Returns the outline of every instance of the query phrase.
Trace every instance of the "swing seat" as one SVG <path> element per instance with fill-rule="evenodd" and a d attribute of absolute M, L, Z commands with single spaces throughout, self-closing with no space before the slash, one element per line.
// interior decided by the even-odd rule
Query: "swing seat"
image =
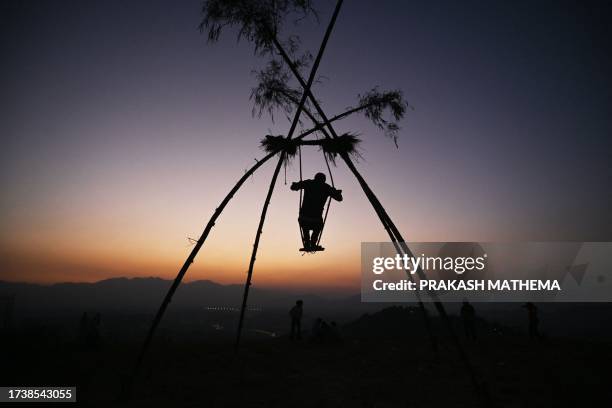
<path fill-rule="evenodd" d="M 303 247 L 298 250 L 301 252 L 313 253 L 323 251 L 326 249 L 319 245 L 318 244 L 318 240 L 316 245 L 312 246 L 307 245 L 306 239 L 303 232 L 303 229 L 315 229 L 317 227 L 321 232 L 324 224 L 323 220 L 318 217 L 311 217 L 301 214 L 298 219 L 298 224 L 299 222 Z M 320 232 L 318 238 L 320 239 Z"/>
<path fill-rule="evenodd" d="M 299 249 L 300 252 L 306 252 L 311 253 L 323 251 L 325 250 L 325 248 L 321 246 L 317 245 L 317 246 L 308 248 L 304 247 Z"/>

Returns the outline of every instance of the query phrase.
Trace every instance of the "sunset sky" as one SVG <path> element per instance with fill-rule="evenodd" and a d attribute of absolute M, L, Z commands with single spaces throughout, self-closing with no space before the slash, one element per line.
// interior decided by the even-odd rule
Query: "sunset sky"
<path fill-rule="evenodd" d="M 263 155 L 257 145 L 265 134 L 286 134 L 290 125 L 280 114 L 274 123 L 266 116 L 252 118 L 249 94 L 255 80 L 251 72 L 265 61 L 253 55 L 251 44 L 236 41 L 235 31 L 226 31 L 218 43 L 210 45 L 199 31 L 200 1 L 106 1 L 90 2 L 76 1 L 5 1 L 1 7 L 2 52 L 0 106 L 1 163 L 0 240 L 0 280 L 36 282 L 92 281 L 121 276 L 155 276 L 173 279 L 191 248 L 187 237 L 197 238 L 216 207 L 245 170 Z M 404 235 L 410 241 L 458 241 L 567 240 L 612 241 L 612 113 L 610 108 L 612 60 L 608 47 L 610 9 L 597 3 L 553 1 L 488 2 L 424 1 L 345 1 L 319 71 L 325 78 L 315 89 L 330 116 L 357 104 L 357 95 L 375 87 L 400 88 L 413 108 L 402 122 L 398 148 L 361 116 L 338 122 L 336 130 L 358 132 L 362 139 L 362 159 L 358 167 Z M 337 187 L 344 189 L 344 203 L 333 203 L 322 241 L 327 251 L 301 257 L 297 220 L 298 196 L 288 185 L 298 177 L 297 165 L 287 168 L 287 186 L 282 172 L 265 224 L 253 281 L 255 285 L 309 288 L 359 288 L 360 242 L 388 240 L 372 208 L 342 162 L 333 170 Z M 222 215 L 185 280 L 208 279 L 223 283 L 243 282 L 259 216 L 274 165 L 272 161 L 247 182 Z M 335 2 L 319 1 L 320 22 L 304 20 L 297 29 L 306 47 L 316 52 Z M 304 171 L 308 177 L 325 168 L 321 153 L 314 149 L 304 155 Z"/>

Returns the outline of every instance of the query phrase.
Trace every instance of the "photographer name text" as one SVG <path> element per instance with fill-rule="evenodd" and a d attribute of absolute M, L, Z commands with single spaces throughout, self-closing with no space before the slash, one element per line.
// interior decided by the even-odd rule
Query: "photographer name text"
<path fill-rule="evenodd" d="M 463 280 L 459 279 L 453 280 L 420 280 L 417 282 L 405 279 L 394 282 L 387 282 L 379 279 L 372 282 L 374 291 L 412 291 L 416 290 L 435 291 L 482 291 L 486 290 L 491 291 L 562 291 L 558 280 L 518 280 L 514 279 L 504 280 Z"/>

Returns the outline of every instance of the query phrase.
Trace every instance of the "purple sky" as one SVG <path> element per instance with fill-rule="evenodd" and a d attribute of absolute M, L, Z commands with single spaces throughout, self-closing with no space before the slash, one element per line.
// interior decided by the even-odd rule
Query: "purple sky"
<path fill-rule="evenodd" d="M 0 205 L 2 279 L 43 281 L 90 280 L 119 275 L 172 277 L 189 249 L 185 236 L 198 237 L 208 217 L 241 174 L 259 157 L 258 142 L 263 135 L 287 133 L 287 120 L 251 117 L 250 89 L 255 82 L 250 71 L 262 64 L 246 42 L 236 43 L 235 33 L 227 30 L 218 44 L 210 45 L 198 31 L 200 1 L 53 1 L 9 1 L 2 4 L 2 49 L 0 111 L 2 201 Z M 602 3 L 551 1 L 531 2 L 394 2 L 346 1 L 319 71 L 328 78 L 315 88 L 329 115 L 356 104 L 356 95 L 376 86 L 401 89 L 414 110 L 403 120 L 398 149 L 361 116 L 345 120 L 336 127 L 340 131 L 356 131 L 363 139 L 360 169 L 408 240 L 612 240 L 611 97 L 610 7 Z M 345 276 L 357 277 L 359 242 L 388 239 L 360 189 L 342 164 L 335 171 L 336 184 L 345 191 L 345 202 L 333 206 L 324 239 L 328 251 L 317 257 L 300 257 L 296 195 L 280 182 L 272 204 L 258 260 L 264 282 L 281 285 L 325 276 L 325 266 L 339 271 L 329 280 L 340 287 Z M 220 220 L 191 277 L 235 282 L 243 276 L 272 164 L 250 181 Z M 306 45 L 316 51 L 334 3 L 321 0 L 321 25 L 305 20 L 297 30 Z M 304 170 L 308 176 L 325 167 L 319 152 L 306 153 Z M 296 275 L 278 277 L 278 269 L 296 268 Z M 297 178 L 297 168 L 288 168 L 288 181 Z"/>

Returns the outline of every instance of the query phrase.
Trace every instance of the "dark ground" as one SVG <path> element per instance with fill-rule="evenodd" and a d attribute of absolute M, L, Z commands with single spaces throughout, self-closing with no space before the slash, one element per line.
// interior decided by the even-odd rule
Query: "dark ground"
<path fill-rule="evenodd" d="M 234 356 L 231 335 L 216 336 L 204 331 L 180 331 L 166 328 L 161 331 L 147 357 L 130 403 L 117 401 L 122 381 L 133 365 L 137 349 L 142 340 L 141 332 L 126 338 L 107 334 L 99 348 L 87 350 L 77 344 L 74 338 L 58 336 L 52 328 L 40 326 L 17 330 L 3 336 L 1 385 L 76 385 L 79 405 L 96 406 L 288 407 L 477 407 L 479 400 L 453 347 L 440 322 L 434 321 L 441 346 L 438 358 L 433 354 L 419 316 L 411 309 L 389 308 L 382 312 L 365 316 L 341 327 L 342 342 L 317 344 L 309 341 L 292 342 L 284 336 L 264 337 L 251 333 L 245 340 L 239 354 Z M 458 320 L 453 321 L 480 380 L 485 380 L 490 406 L 503 407 L 610 406 L 612 342 L 548 336 L 540 342 L 530 341 L 523 332 L 480 321 L 477 342 L 469 342 L 464 337 Z"/>

